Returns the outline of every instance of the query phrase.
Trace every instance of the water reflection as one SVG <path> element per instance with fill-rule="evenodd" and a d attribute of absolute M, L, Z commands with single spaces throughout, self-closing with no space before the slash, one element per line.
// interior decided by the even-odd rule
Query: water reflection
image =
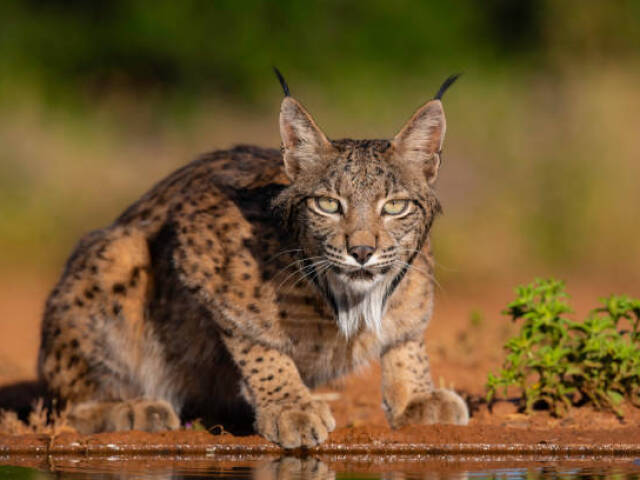
<path fill-rule="evenodd" d="M 302 478 L 312 480 L 332 480 L 336 478 L 336 472 L 330 468 L 327 464 L 313 457 L 300 458 L 292 457 L 283 457 L 257 465 L 253 473 L 254 480 L 293 480 Z"/>
<path fill-rule="evenodd" d="M 57 456 L 53 457 L 0 457 L 0 464 L 14 464 L 0 466 L 0 480 L 103 479 L 150 479 L 154 480 L 201 479 L 297 480 L 301 479 L 320 480 L 347 479 L 431 480 L 502 479 L 509 480 L 524 479 L 609 479 L 640 480 L 640 459 L 626 458 L 613 458 L 582 461 L 562 459 L 532 459 L 517 462 L 491 457 L 460 458 L 425 456 L 390 457 L 370 456 L 355 457 L 347 455 L 323 458 L 286 456 L 266 458 L 262 457 L 251 458 L 240 456 L 139 456 L 90 457 Z"/>

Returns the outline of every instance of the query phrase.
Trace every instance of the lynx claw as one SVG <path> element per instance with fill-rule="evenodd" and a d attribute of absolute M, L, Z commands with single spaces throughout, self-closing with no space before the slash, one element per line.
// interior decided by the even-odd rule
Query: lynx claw
<path fill-rule="evenodd" d="M 329 433 L 335 428 L 335 422 L 327 405 L 323 402 L 311 402 L 304 405 L 290 405 L 269 407 L 258 413 L 256 423 L 257 431 L 270 441 L 278 444 L 287 449 L 302 447 L 312 447 L 324 442 L 327 438 Z"/>
<path fill-rule="evenodd" d="M 437 389 L 430 393 L 414 398 L 407 406 L 402 413 L 393 418 L 391 422 L 393 428 L 398 428 L 409 425 L 447 424 L 454 425 L 467 425 L 469 420 L 469 415 L 467 406 L 463 399 L 453 391 L 441 389 Z"/>

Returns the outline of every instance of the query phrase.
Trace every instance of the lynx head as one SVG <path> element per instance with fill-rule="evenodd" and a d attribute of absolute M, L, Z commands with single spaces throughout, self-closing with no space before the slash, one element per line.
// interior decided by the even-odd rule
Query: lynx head
<path fill-rule="evenodd" d="M 284 168 L 292 183 L 276 199 L 275 203 L 283 212 L 287 226 L 304 253 L 299 264 L 309 280 L 317 286 L 334 309 L 339 326 L 347 337 L 364 327 L 380 333 L 386 300 L 401 280 L 422 248 L 434 218 L 441 208 L 432 188 L 441 162 L 440 156 L 446 127 L 441 95 L 456 77 L 447 80 L 434 99 L 421 106 L 392 140 L 329 140 L 302 105 L 288 94 L 288 88 L 282 79 L 286 95 L 281 104 L 280 123 Z"/>

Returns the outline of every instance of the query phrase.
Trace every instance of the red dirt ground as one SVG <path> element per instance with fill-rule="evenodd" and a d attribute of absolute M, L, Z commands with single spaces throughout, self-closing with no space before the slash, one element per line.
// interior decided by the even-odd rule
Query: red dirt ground
<path fill-rule="evenodd" d="M 619 448 L 632 453 L 640 452 L 640 410 L 627 406 L 624 423 L 611 414 L 587 408 L 574 409 L 566 418 L 557 419 L 542 411 L 530 416 L 519 414 L 512 402 L 499 401 L 490 413 L 481 401 L 488 372 L 498 370 L 503 358 L 502 344 L 516 329 L 499 312 L 513 296 L 512 285 L 527 279 L 512 279 L 504 284 L 448 287 L 439 291 L 434 319 L 427 332 L 427 345 L 432 363 L 436 384 L 454 388 L 469 399 L 473 406 L 470 427 L 413 427 L 393 432 L 389 429 L 381 409 L 380 372 L 377 364 L 316 391 L 330 402 L 338 427 L 321 451 L 344 452 L 347 446 L 372 451 L 413 451 L 417 448 L 473 449 L 488 445 L 501 452 L 510 444 L 542 452 L 563 446 L 577 451 L 590 447 L 606 451 Z M 48 290 L 55 280 L 53 276 L 24 274 L 0 279 L 0 386 L 34 378 L 39 335 L 38 331 L 40 312 Z M 216 446 L 232 453 L 235 449 L 277 453 L 278 449 L 256 436 L 238 437 L 191 431 L 181 431 L 152 435 L 138 432 L 81 437 L 74 434 L 62 434 L 54 439 L 44 436 L 0 436 L 0 452 L 34 451 L 99 451 L 115 447 L 119 451 L 132 448 L 153 451 L 187 452 L 195 450 L 209 451 Z M 573 305 L 580 317 L 594 306 L 598 298 L 613 292 L 635 294 L 638 286 L 623 282 L 588 281 L 573 279 L 568 283 Z M 477 321 L 471 321 L 472 311 Z"/>

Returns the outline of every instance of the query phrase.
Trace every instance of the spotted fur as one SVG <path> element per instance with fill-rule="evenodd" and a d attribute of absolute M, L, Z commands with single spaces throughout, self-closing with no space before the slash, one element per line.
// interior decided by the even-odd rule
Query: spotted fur
<path fill-rule="evenodd" d="M 310 446 L 324 441 L 336 425 L 326 404 L 313 399 L 308 389 L 349 372 L 376 357 L 382 361 L 384 406 L 392 427 L 413 423 L 467 423 L 467 408 L 457 394 L 433 388 L 423 341 L 433 302 L 432 262 L 428 234 L 440 207 L 432 187 L 439 165 L 445 125 L 440 99 L 426 103 L 393 140 L 328 140 L 299 102 L 287 95 L 283 101 L 280 120 L 283 150 L 243 146 L 204 155 L 161 181 L 106 228 L 89 233 L 78 243 L 45 307 L 39 362 L 39 374 L 56 396 L 73 405 L 71 419 L 82 432 L 136 429 L 151 430 L 178 428 L 181 419 L 199 417 L 209 424 L 222 423 L 229 431 L 256 431 L 285 447 Z M 386 202 L 394 199 L 407 209 L 400 215 L 385 214 Z M 323 197 L 339 203 L 338 212 L 328 213 L 318 206 Z"/>

